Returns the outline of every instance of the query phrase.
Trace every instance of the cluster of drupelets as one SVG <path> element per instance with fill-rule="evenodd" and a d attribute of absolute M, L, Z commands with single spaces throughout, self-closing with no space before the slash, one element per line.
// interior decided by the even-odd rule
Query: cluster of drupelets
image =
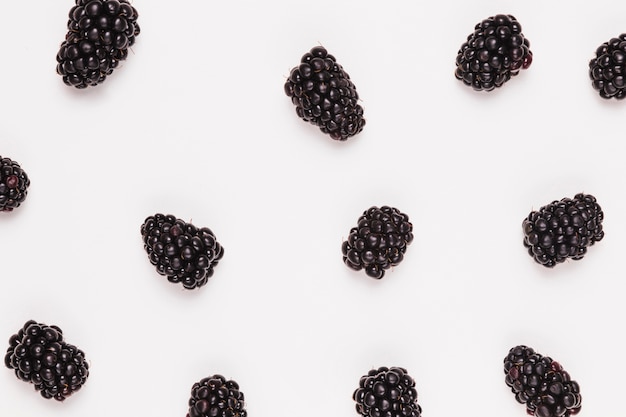
<path fill-rule="evenodd" d="M 68 33 L 59 50 L 57 70 L 67 85 L 82 88 L 101 84 L 126 57 L 139 32 L 138 13 L 126 0 L 77 0 L 69 14 Z M 346 71 L 324 47 L 317 46 L 304 54 L 299 65 L 293 68 L 284 86 L 285 94 L 292 99 L 298 117 L 318 127 L 333 139 L 343 141 L 363 131 L 365 121 L 356 88 Z M 32 383 L 42 396 L 62 401 L 82 387 L 89 374 L 89 367 L 81 350 L 65 342 L 60 328 L 29 320 L 10 340 L 4 363 L 22 380 Z M 569 259 L 580 260 L 588 248 L 604 236 L 602 228 L 603 212 L 592 195 L 578 194 L 572 199 L 556 200 L 529 215 L 523 222 L 524 244 L 535 261 L 548 268 Z M 480 21 L 457 52 L 455 78 L 478 91 L 491 91 L 503 85 L 532 63 L 530 44 L 515 16 L 499 14 Z M 171 215 L 156 214 L 147 218 L 141 229 L 144 245 L 150 261 L 160 274 L 188 289 L 197 289 L 205 284 L 224 251 L 209 228 L 198 228 Z M 579 387 L 556 361 L 538 354 L 527 346 L 516 346 L 504 359 L 505 380 L 520 402 L 526 404 L 528 413 L 537 417 L 570 416 L 579 412 L 581 400 Z M 368 276 L 380 279 L 386 270 L 399 264 L 413 239 L 412 226 L 407 215 L 392 207 L 382 206 L 365 209 L 342 246 L 343 262 L 353 270 L 364 270 Z M 363 376 L 353 395 L 358 413 L 364 416 L 397 416 L 420 417 L 415 380 L 401 367 L 380 367 Z M 187 417 L 216 416 L 246 416 L 244 396 L 236 382 L 215 374 L 193 384 Z M 626 33 L 599 45 L 589 64 L 589 78 L 601 97 L 620 99 L 626 97 Z M 30 180 L 18 163 L 6 157 L 0 157 L 0 212 L 10 212 L 25 201 Z"/>

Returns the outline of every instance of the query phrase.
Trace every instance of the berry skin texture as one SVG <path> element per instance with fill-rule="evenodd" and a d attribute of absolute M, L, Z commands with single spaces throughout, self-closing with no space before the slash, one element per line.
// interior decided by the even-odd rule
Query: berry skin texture
<path fill-rule="evenodd" d="M 172 215 L 166 215 L 159 213 L 152 216 L 147 217 L 141 227 L 141 233 L 145 249 L 151 263 L 155 266 L 158 273 L 165 276 L 171 283 L 181 283 L 185 289 L 196 289 L 205 285 L 214 272 L 214 268 L 223 256 L 224 250 L 211 230 L 205 227 L 199 228 Z"/>
<path fill-rule="evenodd" d="M 59 49 L 56 57 L 57 65 L 56 70 L 66 85 L 81 89 L 101 84 L 128 55 L 129 49 L 134 43 L 140 32 L 140 28 L 137 22 L 138 14 L 136 9 L 126 0 L 76 0 L 75 5 L 70 9 L 66 36 Z"/>
<path fill-rule="evenodd" d="M 13 370 L 18 379 L 32 384 L 42 397 L 59 401 L 63 401 L 81 389 L 89 375 L 89 365 L 82 350 L 64 341 L 62 331 L 58 326 L 39 323 L 33 320 L 28 320 L 18 332 L 10 337 L 9 344 L 5 357 L 5 366 Z"/>
<path fill-rule="evenodd" d="M 319 127 L 322 132 L 339 141 L 345 141 L 362 131 L 366 123 L 363 114 L 363 109 L 359 103 L 359 97 L 355 86 L 341 65 L 337 63 L 335 57 L 327 52 L 325 48 L 321 46 L 314 47 L 301 58 L 301 63 L 292 69 L 289 76 L 284 85 L 284 91 L 291 99 L 296 108 L 296 113 L 301 119 Z"/>
<path fill-rule="evenodd" d="M 599 46 L 595 52 L 595 57 L 589 61 L 589 76 L 592 82 L 592 86 L 602 98 L 621 100 L 626 97 L 626 32 L 617 37 L 613 38 Z"/>
<path fill-rule="evenodd" d="M 581 408 L 581 397 L 579 384 L 571 378 L 559 363 L 551 358 L 535 352 L 533 348 L 524 345 L 520 345 L 510 349 L 509 353 L 504 359 L 505 383 L 511 390 L 518 402 L 526 405 L 526 410 L 529 415 L 537 417 L 568 417 L 578 414 Z"/>
<path fill-rule="evenodd" d="M 356 403 L 356 412 L 363 417 L 420 417 L 422 412 L 421 407 L 418 403 L 418 395 L 413 378 L 408 374 L 406 369 L 399 367 L 380 367 L 372 370 L 360 378 L 359 386 L 353 393 L 353 399 Z"/>
<path fill-rule="evenodd" d="M 0 156 L 0 212 L 9 212 L 20 206 L 25 200 L 30 183 L 29 177 L 16 161 L 14 161 L 9 158 Z"/>
<path fill-rule="evenodd" d="M 404 258 L 405 251 L 413 239 L 413 227 L 407 215 L 392 207 L 386 206 L 379 207 L 373 206 L 364 212 L 359 218 L 356 226 L 351 229 L 347 240 L 342 243 L 343 262 L 350 268 L 357 271 L 364 269 L 366 274 L 371 277 L 377 279 L 383 278 L 386 270 L 399 264 Z"/>
<path fill-rule="evenodd" d="M 526 69 L 531 65 L 533 56 L 530 50 L 530 42 L 523 35 L 521 25 L 513 15 L 498 14 L 485 19 L 476 25 L 473 33 L 469 35 L 458 51 L 456 59 L 456 66 L 455 77 L 466 85 L 477 91 L 491 91 L 502 86 L 514 76 L 518 75 L 521 69 Z"/>
<path fill-rule="evenodd" d="M 189 408 L 186 417 L 247 417 L 244 394 L 239 389 L 238 383 L 232 380 L 228 380 L 222 375 L 217 374 L 204 378 L 192 386 L 190 398 L 188 402 Z"/>
<path fill-rule="evenodd" d="M 532 211 L 522 222 L 522 227 L 524 234 L 523 242 L 530 256 L 538 263 L 548 268 L 552 268 L 568 259 L 581 260 L 587 252 L 588 247 L 603 239 L 604 233 L 602 225 L 604 214 L 595 197 L 589 194 L 579 193 L 572 198 L 564 198 L 559 201 L 555 200 L 536 211 Z"/>

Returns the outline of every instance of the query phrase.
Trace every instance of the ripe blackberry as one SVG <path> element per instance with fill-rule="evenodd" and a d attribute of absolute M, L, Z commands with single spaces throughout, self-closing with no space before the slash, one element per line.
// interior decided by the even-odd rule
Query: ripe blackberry
<path fill-rule="evenodd" d="M 617 37 L 613 38 L 599 46 L 595 52 L 595 57 L 589 61 L 589 75 L 592 81 L 592 86 L 599 93 L 600 97 L 607 99 L 614 98 L 620 100 L 626 97 L 626 32 Z"/>
<path fill-rule="evenodd" d="M 381 367 L 371 370 L 359 379 L 359 387 L 353 392 L 353 398 L 356 402 L 356 410 L 361 416 L 368 417 L 420 417 L 422 410 L 418 402 L 418 395 L 413 378 L 408 374 L 406 369 L 399 367 Z"/>
<path fill-rule="evenodd" d="M 363 109 L 359 103 L 359 97 L 355 86 L 341 65 L 337 63 L 335 57 L 327 52 L 324 47 L 316 46 L 302 56 L 300 65 L 292 69 L 289 77 L 284 85 L 285 94 L 290 97 L 296 108 L 297 115 L 304 120 L 319 127 L 321 131 L 329 135 L 335 140 L 344 141 L 362 131 L 365 125 L 365 120 L 363 116 Z"/>
<path fill-rule="evenodd" d="M 9 344 L 5 357 L 6 368 L 13 369 L 18 379 L 34 384 L 35 389 L 45 398 L 63 401 L 80 389 L 85 383 L 89 374 L 89 365 L 85 358 L 84 352 L 75 346 L 65 342 L 60 328 L 54 325 L 46 325 L 29 319 L 18 332 L 10 337 Z"/>
<path fill-rule="evenodd" d="M 407 215 L 394 208 L 387 206 L 378 207 L 374 206 L 365 211 L 359 218 L 356 227 L 351 228 L 348 239 L 342 243 L 343 262 L 349 267 L 357 271 L 364 269 L 366 274 L 372 278 L 381 279 L 389 268 L 398 265 L 403 259 L 407 246 L 413 241 L 412 225 Z"/>
<path fill-rule="evenodd" d="M 522 225 L 524 236 L 523 242 L 529 253 L 539 264 L 551 268 L 567 259 L 579 260 L 583 258 L 588 248 L 604 238 L 604 233 L 602 225 L 604 214 L 595 197 L 589 194 L 577 193 L 573 199 L 564 198 L 559 201 L 556 200 L 542 207 L 537 211 L 533 211 L 523 220 Z"/>
<path fill-rule="evenodd" d="M 528 346 L 520 345 L 510 349 L 509 353 L 504 359 L 505 384 L 510 387 L 518 402 L 526 405 L 527 414 L 537 417 L 569 417 L 577 414 L 581 408 L 581 397 L 579 384 L 572 380 L 570 376 L 558 362 L 549 357 L 541 355 Z"/>
<path fill-rule="evenodd" d="M 172 215 L 158 214 L 147 217 L 141 227 L 141 233 L 146 251 L 152 264 L 155 265 L 158 273 L 165 276 L 171 283 L 182 283 L 183 287 L 187 289 L 198 288 L 206 284 L 209 278 L 213 275 L 214 269 L 223 255 L 224 250 L 211 230 L 205 227 L 199 228 Z"/>
<path fill-rule="evenodd" d="M 186 417 L 246 417 L 247 413 L 245 406 L 244 394 L 239 389 L 238 383 L 232 380 L 228 380 L 222 375 L 217 374 L 204 378 L 192 386 L 190 399 L 188 400 L 189 409 Z"/>
<path fill-rule="evenodd" d="M 67 25 L 68 32 L 57 53 L 57 73 L 62 76 L 65 84 L 81 89 L 102 83 L 128 55 L 128 50 L 135 42 L 136 37 L 140 32 L 140 28 L 137 22 L 138 14 L 135 8 L 126 0 L 76 0 L 76 4 L 70 10 Z"/>
<path fill-rule="evenodd" d="M 497 14 L 486 19 L 475 25 L 474 31 L 461 46 L 457 54 L 455 77 L 475 90 L 491 91 L 503 85 L 523 69 L 527 69 L 532 64 L 532 54 L 529 41 L 524 36 L 520 24 L 513 15 Z"/>
<path fill-rule="evenodd" d="M 5 157 L 0 156 L 0 212 L 4 211 L 8 212 L 20 206 L 27 196 L 27 191 L 30 184 L 30 179 L 26 173 L 17 162 Z"/>

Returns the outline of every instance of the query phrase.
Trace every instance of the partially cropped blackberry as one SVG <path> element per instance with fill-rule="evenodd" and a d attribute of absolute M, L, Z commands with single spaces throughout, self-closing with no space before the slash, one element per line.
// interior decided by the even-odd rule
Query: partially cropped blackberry
<path fill-rule="evenodd" d="M 17 162 L 5 157 L 0 156 L 0 212 L 8 212 L 20 206 L 25 199 L 30 185 L 30 179 L 26 173 Z"/>
<path fill-rule="evenodd" d="M 171 283 L 181 283 L 185 289 L 195 289 L 205 285 L 214 272 L 214 268 L 224 254 L 224 250 L 211 230 L 205 227 L 199 228 L 172 215 L 158 214 L 147 217 L 141 227 L 141 233 L 146 251 L 150 261 L 155 266 L 158 273 L 165 276 Z"/>
<path fill-rule="evenodd" d="M 520 345 L 510 349 L 509 353 L 504 359 L 505 383 L 515 395 L 516 400 L 520 403 L 526 405 L 527 413 L 536 417 L 569 417 L 577 414 L 581 408 L 581 397 L 579 384 L 573 380 L 558 362 L 547 356 L 543 356 L 530 347 L 524 345 Z"/>
<path fill-rule="evenodd" d="M 89 375 L 89 365 L 85 358 L 84 352 L 75 346 L 64 341 L 62 331 L 58 326 L 39 323 L 33 320 L 28 320 L 18 332 L 10 337 L 9 344 L 5 357 L 5 364 L 7 368 L 14 370 L 16 376 L 21 380 L 34 384 L 35 389 L 45 398 L 63 401 L 80 389 L 85 383 Z"/>
<path fill-rule="evenodd" d="M 217 374 L 204 378 L 194 384 L 191 390 L 191 395 L 188 402 L 189 408 L 186 417 L 246 417 L 247 413 L 245 406 L 244 394 L 240 391 L 238 383 L 232 380 L 228 380 L 222 375 Z"/>
<path fill-rule="evenodd" d="M 365 211 L 358 219 L 357 226 L 351 229 L 347 240 L 342 243 L 343 262 L 349 267 L 357 271 L 364 269 L 367 275 L 373 278 L 380 279 L 384 276 L 386 270 L 397 265 L 403 260 L 406 249 L 413 239 L 413 228 L 408 216 L 397 209 L 387 206 L 378 207 L 374 206 Z"/>
<path fill-rule="evenodd" d="M 604 238 L 604 233 L 602 225 L 604 214 L 595 197 L 589 194 L 579 193 L 572 198 L 564 198 L 559 201 L 556 200 L 542 207 L 537 211 L 532 211 L 522 222 L 524 237 L 523 244 L 536 262 L 546 267 L 551 268 L 567 259 L 578 260 L 582 259 L 586 253 L 588 248 Z"/>
<path fill-rule="evenodd" d="M 75 5 L 70 9 L 67 25 L 68 32 L 57 53 L 57 73 L 61 75 L 65 84 L 79 88 L 84 88 L 100 84 L 118 67 L 119 63 L 127 58 L 129 49 L 135 42 L 136 37 L 140 32 L 140 28 L 137 22 L 138 14 L 135 8 L 126 0 L 76 0 Z"/>
<path fill-rule="evenodd" d="M 299 117 L 308 122 L 317 126 L 325 133 L 335 140 L 344 141 L 362 131 L 365 125 L 365 120 L 363 116 L 363 109 L 359 103 L 359 97 L 355 86 L 341 65 L 337 63 L 335 57 L 327 52 L 323 46 L 314 47 L 302 57 L 299 66 L 293 68 L 284 86 L 285 94 L 289 96 L 296 107 L 296 112 Z"/>
<path fill-rule="evenodd" d="M 422 410 L 418 402 L 418 395 L 413 378 L 408 374 L 406 369 L 399 367 L 380 367 L 372 370 L 360 378 L 359 386 L 353 393 L 353 398 L 356 402 L 356 410 L 361 416 L 368 417 L 420 417 Z"/>
<path fill-rule="evenodd" d="M 528 39 L 524 37 L 520 24 L 513 15 L 497 14 L 486 19 L 475 25 L 474 31 L 461 46 L 457 54 L 455 77 L 475 90 L 491 91 L 501 86 L 519 73 L 521 69 L 526 69 L 531 65 L 533 57 Z"/>
<path fill-rule="evenodd" d="M 620 100 L 626 97 L 626 32 L 617 37 L 613 38 L 599 46 L 595 52 L 595 57 L 589 61 L 589 75 L 592 81 L 593 88 L 599 93 L 600 97 L 607 99 L 614 98 Z"/>

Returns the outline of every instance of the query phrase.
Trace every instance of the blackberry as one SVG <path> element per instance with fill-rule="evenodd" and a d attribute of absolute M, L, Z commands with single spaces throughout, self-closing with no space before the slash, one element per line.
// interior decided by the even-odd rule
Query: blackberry
<path fill-rule="evenodd" d="M 80 89 L 100 84 L 118 67 L 119 63 L 127 58 L 129 49 L 134 43 L 140 32 L 140 28 L 137 22 L 138 14 L 136 9 L 126 0 L 76 0 L 75 5 L 70 9 L 67 25 L 68 32 L 57 53 L 57 73 L 62 76 L 64 83 Z"/>
<path fill-rule="evenodd" d="M 406 369 L 399 367 L 381 367 L 372 370 L 360 378 L 359 386 L 353 393 L 353 398 L 356 402 L 356 410 L 361 416 L 368 417 L 420 417 L 422 410 L 418 402 L 418 395 L 413 378 L 408 374 Z"/>
<path fill-rule="evenodd" d="M 62 331 L 58 326 L 39 323 L 33 320 L 28 320 L 18 332 L 10 337 L 9 344 L 5 357 L 5 363 L 6 367 L 13 370 L 18 379 L 34 384 L 35 389 L 45 398 L 63 401 L 80 389 L 85 383 L 89 374 L 89 365 L 85 358 L 84 352 L 75 346 L 64 341 Z"/>
<path fill-rule="evenodd" d="M 302 56 L 300 65 L 291 70 L 290 75 L 284 85 L 285 94 L 290 97 L 296 108 L 297 115 L 304 120 L 319 127 L 322 132 L 329 135 L 332 139 L 343 141 L 361 132 L 365 125 L 365 120 L 363 116 L 363 109 L 359 103 L 359 97 L 355 86 L 341 65 L 337 63 L 335 57 L 327 52 L 323 46 L 316 46 Z"/>
<path fill-rule="evenodd" d="M 378 207 L 374 206 L 364 212 L 359 218 L 356 226 L 351 229 L 347 240 L 342 243 L 343 262 L 350 268 L 357 271 L 364 269 L 366 274 L 372 278 L 381 279 L 389 268 L 398 265 L 403 259 L 407 247 L 413 240 L 412 225 L 408 216 L 397 209 L 387 206 Z"/>
<path fill-rule="evenodd" d="M 17 162 L 5 157 L 0 156 L 0 212 L 9 212 L 18 207 L 23 203 L 27 195 L 28 188 L 30 185 L 30 179 L 26 173 Z"/>
<path fill-rule="evenodd" d="M 205 285 L 214 272 L 214 268 L 223 255 L 224 250 L 211 230 L 205 227 L 199 228 L 172 215 L 158 214 L 147 217 L 141 227 L 141 233 L 146 251 L 150 261 L 155 266 L 158 273 L 165 276 L 171 283 L 181 283 L 185 289 L 195 289 Z"/>
<path fill-rule="evenodd" d="M 515 395 L 516 400 L 520 403 L 526 405 L 527 414 L 537 417 L 569 417 L 577 414 L 581 408 L 581 397 L 579 384 L 573 380 L 558 362 L 547 356 L 543 356 L 527 346 L 520 345 L 510 349 L 509 353 L 504 359 L 505 383 Z"/>
<path fill-rule="evenodd" d="M 595 52 L 595 57 L 589 61 L 589 75 L 592 81 L 592 85 L 602 98 L 607 99 L 614 98 L 620 100 L 626 97 L 626 32 L 617 37 L 613 38 L 599 46 Z"/>
<path fill-rule="evenodd" d="M 246 417 L 247 413 L 245 406 L 244 394 L 240 391 L 238 383 L 232 380 L 228 380 L 222 375 L 216 374 L 211 376 L 204 378 L 197 382 L 192 386 L 190 399 L 188 400 L 189 409 L 186 417 Z"/>
<path fill-rule="evenodd" d="M 475 25 L 474 31 L 461 46 L 457 53 L 455 77 L 467 85 L 478 91 L 491 91 L 501 86 L 519 73 L 521 69 L 526 69 L 531 65 L 533 57 L 528 39 L 524 37 L 520 24 L 513 15 L 497 14 L 486 19 Z"/>
<path fill-rule="evenodd" d="M 604 233 L 602 225 L 604 214 L 595 197 L 589 194 L 579 193 L 572 198 L 564 198 L 559 201 L 556 200 L 542 207 L 537 211 L 532 211 L 522 222 L 524 237 L 523 244 L 536 262 L 546 267 L 551 268 L 567 259 L 578 260 L 582 259 L 587 252 L 587 248 L 593 245 L 604 237 Z"/>

